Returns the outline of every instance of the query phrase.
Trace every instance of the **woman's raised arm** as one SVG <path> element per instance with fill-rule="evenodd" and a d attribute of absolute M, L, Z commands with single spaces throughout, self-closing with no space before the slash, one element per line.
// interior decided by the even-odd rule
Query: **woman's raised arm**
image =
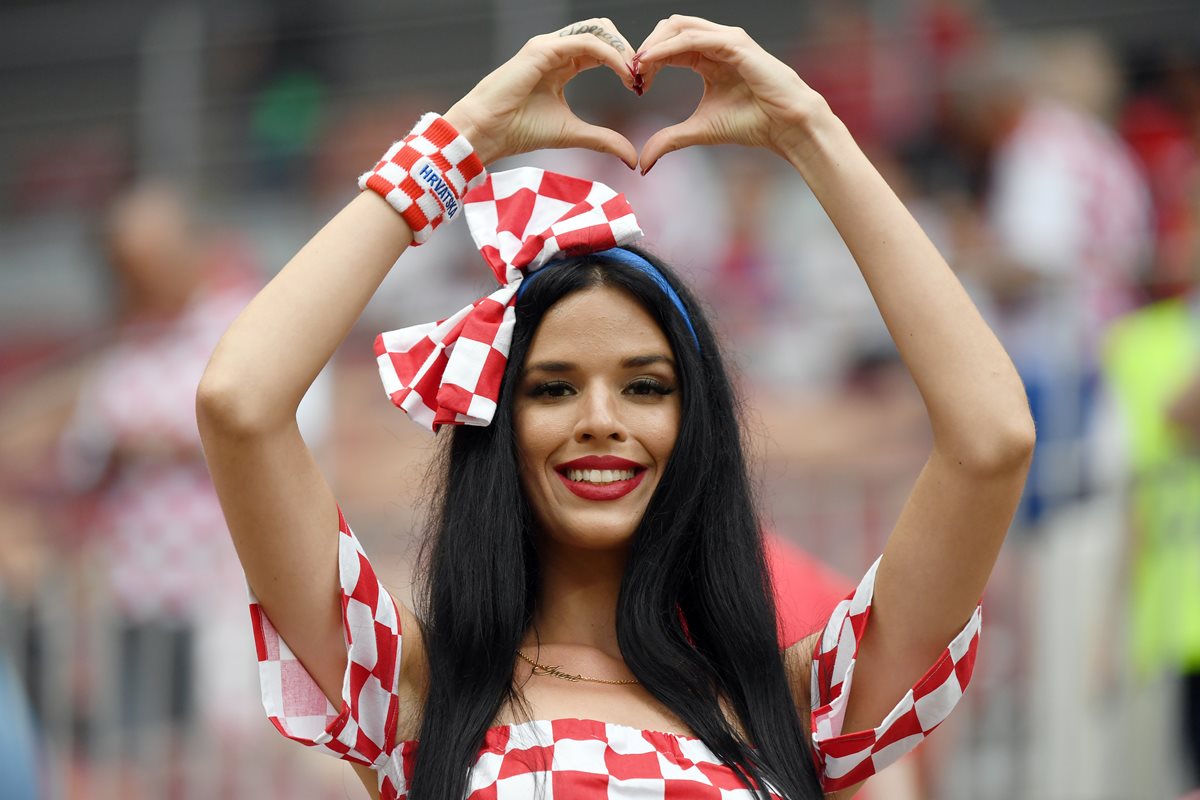
<path fill-rule="evenodd" d="M 338 347 L 393 264 L 413 241 L 414 231 L 379 195 L 369 190 L 356 197 L 309 241 L 250 303 L 220 340 L 197 390 L 197 415 L 205 453 L 229 528 L 249 582 L 272 623 L 330 700 L 339 707 L 346 658 L 338 597 L 338 521 L 334 497 L 296 428 L 295 412 L 304 393 Z M 592 20 L 556 33 L 533 37 L 517 55 L 493 72 L 443 116 L 467 140 L 484 165 L 497 158 L 545 147 L 583 147 L 612 153 L 631 165 L 637 162 L 633 146 L 617 133 L 582 122 L 571 113 L 562 96 L 562 86 L 580 71 L 603 65 L 613 70 L 630 90 L 634 89 L 629 47 L 609 20 Z M 401 685 L 422 662 L 418 631 L 409 612 L 400 609 L 405 633 Z"/>
<path fill-rule="evenodd" d="M 661 155 L 692 144 L 735 143 L 768 148 L 787 160 L 804 178 L 848 245 L 903 359 L 923 397 L 933 429 L 934 448 L 887 543 L 877 574 L 870 623 L 860 649 L 843 731 L 874 728 L 970 618 L 982 594 L 1019 499 L 1034 445 L 1034 429 L 1023 386 L 1011 361 L 940 254 L 822 98 L 790 68 L 766 52 L 743 31 L 691 17 L 674 17 L 659 24 L 637 55 L 648 92 L 659 69 L 669 65 L 689 67 L 705 79 L 705 95 L 690 119 L 655 134 L 642 149 L 642 165 L 647 170 Z"/>

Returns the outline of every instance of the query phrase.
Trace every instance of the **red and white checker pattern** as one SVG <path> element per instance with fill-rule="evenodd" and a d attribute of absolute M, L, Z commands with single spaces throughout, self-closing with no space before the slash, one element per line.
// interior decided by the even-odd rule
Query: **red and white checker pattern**
<path fill-rule="evenodd" d="M 209 612 L 215 594 L 239 585 L 240 569 L 203 456 L 195 417 L 195 392 L 203 371 L 222 333 L 254 294 L 251 287 L 236 286 L 197 294 L 180 316 L 167 322 L 134 322 L 123 325 L 88 377 L 59 447 L 59 469 L 67 490 L 87 500 L 79 526 L 80 535 L 91 539 L 106 567 L 109 586 L 121 615 L 126 619 L 192 621 Z"/>
<path fill-rule="evenodd" d="M 260 667 L 264 707 L 279 732 L 313 748 L 377 769 L 382 800 L 404 799 L 417 755 L 417 741 L 394 742 L 398 709 L 396 686 L 401 640 L 396 604 L 375 577 L 370 564 L 339 510 L 340 539 L 339 566 L 349 657 L 341 713 L 336 713 L 253 600 L 251 607 Z M 493 727 L 487 733 L 470 776 L 468 800 L 525 800 L 541 790 L 545 797 L 578 800 L 695 800 L 751 800 L 752 795 L 697 737 L 643 730 L 595 720 L 556 719 Z M 971 676 L 980 633 L 980 608 L 927 672 L 873 731 L 841 732 L 858 645 L 866 628 L 878 560 L 850 596 L 838 605 L 819 640 L 814 654 L 812 700 L 813 752 L 826 792 L 848 787 L 871 776 L 913 748 L 951 713 Z"/>
<path fill-rule="evenodd" d="M 370 189 L 384 198 L 406 221 L 412 230 L 414 246 L 424 243 L 436 228 L 459 214 L 462 195 L 485 179 L 485 168 L 468 141 L 448 122 L 436 113 L 427 113 L 421 117 L 414 129 L 402 140 L 395 142 L 373 169 L 360 176 L 358 184 L 361 189 Z M 453 197 L 438 197 L 438 175 Z M 432 180 L 422 177 L 421 172 L 428 165 L 436 175 Z"/>
<path fill-rule="evenodd" d="M 380 334 L 374 344 L 382 382 L 391 401 L 424 427 L 435 431 L 442 424 L 489 425 L 492 419 L 512 338 L 515 296 L 523 276 L 559 256 L 600 251 L 635 241 L 643 234 L 625 197 L 603 184 L 531 167 L 490 174 L 462 199 L 472 237 L 501 285 L 496 291 L 439 322 L 418 325 Z"/>
<path fill-rule="evenodd" d="M 377 578 L 363 550 L 339 511 L 339 570 L 344 629 L 348 658 L 342 689 L 342 708 L 336 710 L 275 630 L 251 590 L 250 605 L 264 707 L 271 722 L 284 736 L 339 758 L 381 769 L 393 750 L 399 702 L 396 692 L 401 638 L 398 610 L 393 598 Z"/>
<path fill-rule="evenodd" d="M 969 621 L 927 671 L 873 730 L 844 734 L 842 728 L 859 646 L 869 617 L 876 573 L 881 560 L 877 560 L 868 571 L 853 594 L 839 604 L 831 616 L 815 648 L 812 665 L 812 738 L 827 792 L 854 785 L 887 767 L 916 746 L 949 715 L 962 696 L 973 672 L 981 629 L 982 609 L 978 606 Z"/>

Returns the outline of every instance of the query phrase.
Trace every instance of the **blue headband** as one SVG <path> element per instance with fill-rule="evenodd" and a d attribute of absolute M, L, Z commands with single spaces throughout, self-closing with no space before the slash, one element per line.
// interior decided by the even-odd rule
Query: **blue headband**
<path fill-rule="evenodd" d="M 637 270 L 648 276 L 663 292 L 677 309 L 691 334 L 698 351 L 700 347 L 699 341 L 689 316 L 678 294 L 657 268 L 648 261 L 630 250 L 619 247 L 615 247 L 601 251 L 597 251 L 595 255 L 603 256 Z M 563 261 L 559 260 L 551 262 L 524 278 L 517 290 L 516 296 L 519 300 L 532 282 L 542 273 Z"/>

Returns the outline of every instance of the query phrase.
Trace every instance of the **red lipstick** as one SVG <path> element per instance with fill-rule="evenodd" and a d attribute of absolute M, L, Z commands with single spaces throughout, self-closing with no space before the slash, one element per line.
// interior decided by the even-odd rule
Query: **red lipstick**
<path fill-rule="evenodd" d="M 633 491 L 641 483 L 646 470 L 644 466 L 636 462 L 610 455 L 604 456 L 586 456 L 558 465 L 555 469 L 557 475 L 571 492 L 584 499 L 600 501 L 617 499 Z M 570 470 L 593 470 L 634 471 L 632 478 L 604 483 L 593 483 L 586 481 L 573 481 L 567 476 Z"/>

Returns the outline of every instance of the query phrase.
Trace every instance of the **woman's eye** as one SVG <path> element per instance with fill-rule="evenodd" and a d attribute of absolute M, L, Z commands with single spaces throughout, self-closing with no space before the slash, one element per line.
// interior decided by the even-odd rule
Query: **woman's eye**
<path fill-rule="evenodd" d="M 674 388 L 670 387 L 663 383 L 657 380 L 649 378 L 642 378 L 634 381 L 627 387 L 626 392 L 630 394 L 639 395 L 668 395 L 674 392 Z"/>
<path fill-rule="evenodd" d="M 560 381 L 555 381 L 536 385 L 532 389 L 530 393 L 532 397 L 550 397 L 555 398 L 568 396 L 574 392 L 573 388 L 570 384 Z"/>

